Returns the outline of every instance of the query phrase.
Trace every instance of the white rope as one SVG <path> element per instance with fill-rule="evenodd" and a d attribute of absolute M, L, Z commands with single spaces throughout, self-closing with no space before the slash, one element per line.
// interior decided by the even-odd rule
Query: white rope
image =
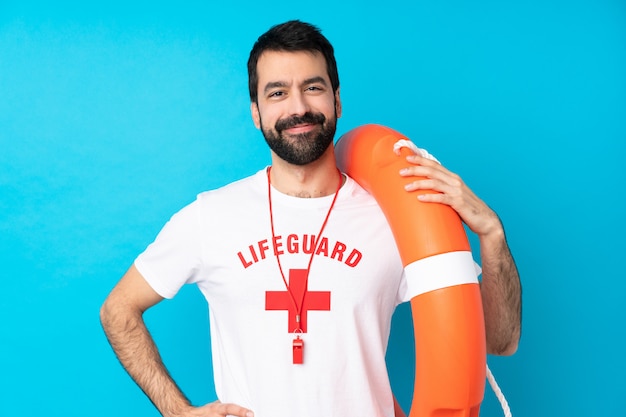
<path fill-rule="evenodd" d="M 496 381 L 493 375 L 488 366 L 486 366 L 486 372 L 487 378 L 491 387 L 499 401 L 503 411 L 505 417 L 511 417 L 512 415 L 508 403 Z"/>
<path fill-rule="evenodd" d="M 440 163 L 433 155 L 429 154 L 426 150 L 419 148 L 412 142 L 406 139 L 402 139 L 397 141 L 394 145 L 394 153 L 400 155 L 400 148 L 408 148 L 412 150 L 416 154 L 418 154 L 423 157 L 434 161 Z"/>

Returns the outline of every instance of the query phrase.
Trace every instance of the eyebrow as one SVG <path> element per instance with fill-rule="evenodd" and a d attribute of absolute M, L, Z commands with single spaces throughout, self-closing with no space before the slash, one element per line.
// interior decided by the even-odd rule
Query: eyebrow
<path fill-rule="evenodd" d="M 289 83 L 282 81 L 273 81 L 275 82 L 270 82 L 266 84 L 264 88 L 264 92 L 267 92 L 272 89 L 277 88 L 285 87 L 289 86 Z M 309 85 L 317 83 L 327 86 L 327 82 L 323 77 L 319 76 L 315 76 L 307 79 L 301 85 Z"/>

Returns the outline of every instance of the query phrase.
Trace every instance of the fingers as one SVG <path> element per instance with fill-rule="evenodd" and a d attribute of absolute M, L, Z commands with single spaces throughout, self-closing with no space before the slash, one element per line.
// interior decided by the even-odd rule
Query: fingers
<path fill-rule="evenodd" d="M 445 196 L 440 196 L 429 194 L 428 197 L 418 197 L 422 200 L 441 202 L 450 198 L 458 198 L 462 192 L 465 185 L 459 176 L 451 172 L 437 162 L 417 155 L 412 155 L 406 158 L 412 165 L 400 171 L 400 175 L 407 178 L 418 177 L 418 178 L 404 185 L 407 191 L 430 190 L 445 194 Z"/>
<path fill-rule="evenodd" d="M 239 417 L 254 417 L 254 413 L 248 409 L 235 404 L 229 403 L 222 403 L 219 401 L 215 401 L 200 408 L 207 412 L 202 414 L 202 416 L 211 417 L 224 417 L 228 416 Z"/>
<path fill-rule="evenodd" d="M 426 177 L 444 182 L 450 185 L 459 186 L 461 182 L 460 177 L 447 169 L 437 162 L 419 155 L 411 155 L 405 159 L 412 165 L 401 170 L 400 175 L 407 177 L 417 176 L 418 177 Z"/>
<path fill-rule="evenodd" d="M 243 407 L 233 404 L 227 403 L 229 404 L 220 404 L 222 408 L 221 409 L 222 415 L 226 416 L 245 417 L 253 417 L 254 415 L 251 411 Z"/>
<path fill-rule="evenodd" d="M 410 192 L 424 190 L 432 191 L 436 193 L 418 193 L 417 197 L 420 201 L 430 203 L 441 203 L 449 206 L 455 210 L 472 231 L 480 235 L 486 234 L 493 229 L 493 217 L 495 213 L 480 199 L 467 186 L 458 175 L 448 170 L 436 162 L 418 155 L 412 155 L 405 158 L 412 165 L 401 170 L 400 175 L 412 181 L 406 183 L 404 189 Z"/>

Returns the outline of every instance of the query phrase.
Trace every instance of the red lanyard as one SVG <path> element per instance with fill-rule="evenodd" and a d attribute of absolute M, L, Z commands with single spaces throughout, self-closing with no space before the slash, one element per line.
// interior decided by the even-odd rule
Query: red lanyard
<path fill-rule="evenodd" d="M 315 239 L 306 272 L 305 284 L 305 288 L 308 288 L 308 278 L 313 259 L 325 228 L 338 196 L 343 180 L 342 173 L 338 170 L 339 176 L 338 186 L 328 211 L 318 234 Z M 304 291 L 299 304 L 290 288 L 282 268 L 278 251 L 274 247 L 274 251 L 282 279 L 296 311 L 296 323 L 297 327 L 293 333 L 303 333 L 300 324 L 300 319 L 306 291 Z M 303 342 L 299 334 L 293 342 L 293 364 L 299 364 L 303 363 Z M 273 214 L 271 191 L 271 184 L 270 175 L 271 167 L 267 169 L 268 187 L 268 196 L 270 219 L 272 238 L 272 242 L 276 242 Z"/>

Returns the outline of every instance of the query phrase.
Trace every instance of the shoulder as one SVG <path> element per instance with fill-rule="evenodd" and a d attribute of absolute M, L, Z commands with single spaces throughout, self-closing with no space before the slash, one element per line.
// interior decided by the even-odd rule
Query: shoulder
<path fill-rule="evenodd" d="M 230 204 L 235 204 L 239 202 L 243 202 L 258 198 L 265 195 L 266 188 L 265 169 L 263 169 L 250 176 L 241 179 L 215 189 L 202 192 L 197 197 L 196 202 L 202 206 L 208 203 L 214 204 L 220 202 Z"/>
<path fill-rule="evenodd" d="M 373 196 L 370 194 L 353 179 L 346 174 L 345 173 L 347 179 L 346 182 L 340 191 L 339 197 L 344 204 L 357 206 L 361 207 L 365 206 L 370 207 L 379 207 Z"/>

